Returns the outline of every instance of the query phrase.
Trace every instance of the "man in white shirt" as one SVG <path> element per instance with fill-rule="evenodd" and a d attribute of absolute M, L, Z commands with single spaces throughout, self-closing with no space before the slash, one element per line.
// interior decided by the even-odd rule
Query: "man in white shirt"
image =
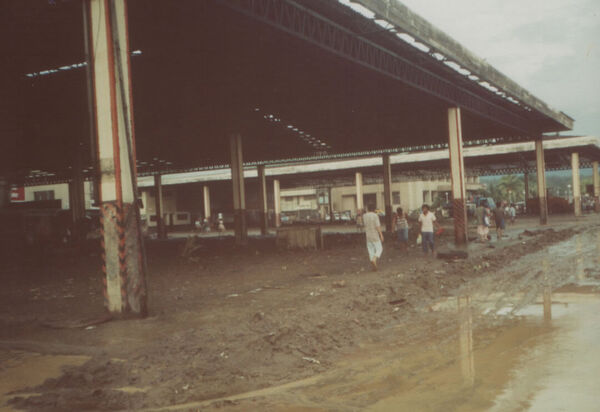
<path fill-rule="evenodd" d="M 366 236 L 367 248 L 369 254 L 369 258 L 374 271 L 378 269 L 377 260 L 381 257 L 382 251 L 382 244 L 384 240 L 378 215 L 374 213 L 375 207 L 373 204 L 368 204 L 368 212 L 363 215 L 363 223 Z"/>
<path fill-rule="evenodd" d="M 434 226 L 439 229 L 439 224 L 437 223 L 436 218 L 434 213 L 430 212 L 429 207 L 426 203 L 422 207 L 422 212 L 418 220 L 420 222 L 421 226 L 422 245 L 424 253 L 427 255 L 430 248 L 432 255 L 434 254 Z"/>

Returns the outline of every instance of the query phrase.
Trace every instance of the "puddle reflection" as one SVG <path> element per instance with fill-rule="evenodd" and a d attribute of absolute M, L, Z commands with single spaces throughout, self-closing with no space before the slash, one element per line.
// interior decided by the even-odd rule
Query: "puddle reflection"
<path fill-rule="evenodd" d="M 474 385 L 475 375 L 475 367 L 473 347 L 473 330 L 471 304 L 471 299 L 469 295 L 457 297 L 457 304 L 459 324 L 459 337 L 460 359 L 460 363 L 464 386 L 471 387 Z"/>
<path fill-rule="evenodd" d="M 547 258 L 544 258 L 542 265 L 543 273 L 543 309 L 544 321 L 546 324 L 550 324 L 552 319 L 552 288 L 549 275 L 549 263 Z"/>

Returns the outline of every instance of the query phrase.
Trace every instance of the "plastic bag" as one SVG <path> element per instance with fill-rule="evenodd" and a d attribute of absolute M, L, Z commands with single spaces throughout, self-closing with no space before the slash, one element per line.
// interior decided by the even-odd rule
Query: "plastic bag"
<path fill-rule="evenodd" d="M 419 234 L 416 240 L 416 244 L 419 245 L 422 243 L 422 236 L 423 235 Z"/>

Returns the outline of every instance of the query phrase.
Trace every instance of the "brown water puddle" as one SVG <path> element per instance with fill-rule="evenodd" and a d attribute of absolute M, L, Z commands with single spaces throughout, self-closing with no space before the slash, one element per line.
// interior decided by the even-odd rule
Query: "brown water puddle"
<path fill-rule="evenodd" d="M 91 358 L 86 356 L 46 355 L 36 353 L 16 351 L 0 351 L 0 358 L 2 361 L 0 365 L 0 412 L 15 411 L 6 403 L 13 397 L 18 395 L 10 395 L 11 392 L 20 391 L 40 385 L 48 378 L 58 378 L 62 373 L 62 368 L 69 366 L 80 366 Z M 17 396 L 31 396 L 36 394 L 20 394 Z"/>

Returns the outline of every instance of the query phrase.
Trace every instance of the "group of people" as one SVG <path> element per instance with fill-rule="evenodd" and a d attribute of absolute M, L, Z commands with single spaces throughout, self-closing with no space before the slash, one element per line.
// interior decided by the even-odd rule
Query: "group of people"
<path fill-rule="evenodd" d="M 480 242 L 487 242 L 490 238 L 489 233 L 489 229 L 491 225 L 491 218 L 493 218 L 495 223 L 497 240 L 501 240 L 504 236 L 504 231 L 506 227 L 506 221 L 509 220 L 511 224 L 514 223 L 516 218 L 516 210 L 514 204 L 507 205 L 503 200 L 495 209 L 490 210 L 488 202 L 484 199 L 475 210 L 475 216 L 477 223 L 477 232 Z"/>
<path fill-rule="evenodd" d="M 362 222 L 366 236 L 366 241 L 370 262 L 374 271 L 378 270 L 378 262 L 383 251 L 384 238 L 379 217 L 375 212 L 375 205 L 368 205 L 368 212 L 362 215 Z M 434 239 L 434 229 L 440 228 L 435 215 L 430 209 L 428 205 L 424 204 L 419 218 L 422 248 L 425 255 L 429 254 L 433 255 L 435 246 Z M 407 214 L 399 207 L 393 217 L 393 228 L 399 243 L 402 250 L 406 250 L 408 243 L 408 237 L 409 227 Z"/>

